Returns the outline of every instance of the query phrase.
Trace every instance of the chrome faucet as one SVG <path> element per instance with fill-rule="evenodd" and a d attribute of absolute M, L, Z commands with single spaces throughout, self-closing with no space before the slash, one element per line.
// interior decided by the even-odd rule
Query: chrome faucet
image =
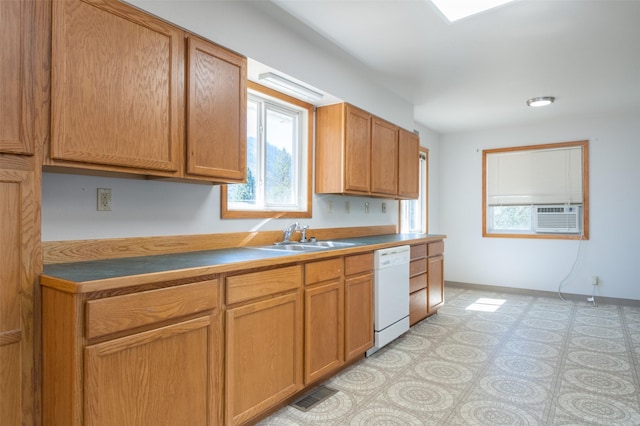
<path fill-rule="evenodd" d="M 283 239 L 282 243 L 286 243 L 290 242 L 290 239 L 292 235 L 295 231 L 299 229 L 299 223 L 295 222 L 283 230 Z"/>
<path fill-rule="evenodd" d="M 307 239 L 306 233 L 309 228 L 309 225 L 306 225 L 301 228 L 301 236 L 300 243 L 305 243 L 309 241 L 309 239 Z"/>

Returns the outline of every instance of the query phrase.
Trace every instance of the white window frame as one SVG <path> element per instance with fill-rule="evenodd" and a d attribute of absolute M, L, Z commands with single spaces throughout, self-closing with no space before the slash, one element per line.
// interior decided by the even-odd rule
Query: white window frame
<path fill-rule="evenodd" d="M 222 185 L 221 190 L 221 215 L 222 219 L 233 218 L 310 218 L 312 210 L 311 183 L 311 151 L 313 120 L 313 106 L 289 96 L 253 82 L 248 82 L 248 100 L 258 102 L 263 108 L 261 113 L 259 110 L 260 120 L 264 120 L 267 109 L 286 114 L 297 115 L 298 119 L 297 128 L 298 145 L 292 154 L 294 178 L 292 182 L 296 199 L 293 204 L 269 204 L 264 202 L 264 181 L 265 164 L 264 142 L 264 127 L 261 123 L 258 145 L 259 176 L 255 176 L 256 182 L 256 205 L 228 202 L 228 185 Z"/>

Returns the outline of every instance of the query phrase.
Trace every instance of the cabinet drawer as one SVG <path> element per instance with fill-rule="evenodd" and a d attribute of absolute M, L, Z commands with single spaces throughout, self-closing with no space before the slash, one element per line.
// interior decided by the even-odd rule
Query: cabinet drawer
<path fill-rule="evenodd" d="M 427 255 L 427 245 L 425 244 L 421 244 L 417 245 L 412 245 L 410 248 L 410 257 L 412 260 L 424 257 L 428 256 Z"/>
<path fill-rule="evenodd" d="M 410 276 L 413 276 L 427 272 L 427 259 L 425 258 L 421 258 L 423 259 L 414 260 L 410 262 Z"/>
<path fill-rule="evenodd" d="M 338 278 L 343 275 L 344 267 L 344 259 L 341 257 L 332 259 L 314 262 L 312 262 L 305 264 L 305 284 L 311 284 L 325 281 Z"/>
<path fill-rule="evenodd" d="M 444 253 L 444 241 L 436 241 L 438 242 L 433 242 L 428 244 L 428 256 L 432 256 L 439 255 Z"/>
<path fill-rule="evenodd" d="M 88 301 L 86 305 L 86 337 L 89 339 L 159 322 L 199 312 L 216 308 L 218 304 L 217 296 L 218 292 L 218 280 L 210 280 L 201 282 L 166 288 Z"/>
<path fill-rule="evenodd" d="M 226 277 L 226 295 L 227 303 L 231 304 L 259 298 L 295 289 L 301 286 L 302 280 L 302 269 L 300 265 L 275 269 Z"/>
<path fill-rule="evenodd" d="M 345 276 L 353 275 L 361 273 L 369 272 L 373 270 L 373 252 L 368 253 L 350 256 L 345 257 Z"/>
<path fill-rule="evenodd" d="M 420 274 L 410 278 L 410 293 L 423 289 L 425 289 L 427 285 L 427 274 Z"/>

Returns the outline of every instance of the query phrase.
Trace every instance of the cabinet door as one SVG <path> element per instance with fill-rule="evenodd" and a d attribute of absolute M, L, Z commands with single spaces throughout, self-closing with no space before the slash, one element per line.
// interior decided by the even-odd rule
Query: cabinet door
<path fill-rule="evenodd" d="M 430 314 L 434 312 L 439 307 L 444 303 L 444 286 L 443 267 L 444 259 L 442 255 L 428 258 L 428 309 Z"/>
<path fill-rule="evenodd" d="M 74 0 L 70 1 L 53 1 L 52 56 L 52 136 L 49 155 L 52 159 L 66 160 L 91 168 L 87 163 L 104 166 L 120 166 L 131 172 L 146 173 L 150 171 L 172 176 L 182 171 L 183 156 L 182 152 L 184 97 L 184 36 L 181 30 L 123 3 L 110 0 Z"/>
<path fill-rule="evenodd" d="M 33 82 L 28 81 L 30 63 L 29 58 L 30 52 L 28 48 L 31 42 L 32 2 L 26 1 L 0 1 L 0 38 L 2 42 L 2 49 L 0 65 L 0 152 L 20 154 L 33 154 L 33 141 L 26 132 L 31 123 L 30 101 L 27 96 L 32 87 Z"/>
<path fill-rule="evenodd" d="M 410 325 L 412 326 L 423 319 L 428 315 L 427 298 L 427 291 L 426 287 L 421 289 L 410 293 Z"/>
<path fill-rule="evenodd" d="M 398 184 L 398 194 L 401 198 L 416 199 L 419 197 L 419 171 L 420 167 L 419 152 L 419 136 L 400 128 L 399 134 L 398 155 L 399 155 Z"/>
<path fill-rule="evenodd" d="M 84 425 L 115 425 L 212 425 L 216 424 L 214 404 L 214 352 L 217 345 L 213 341 L 214 334 L 212 317 L 206 316 L 145 332 L 86 347 L 85 354 Z"/>
<path fill-rule="evenodd" d="M 372 123 L 371 144 L 371 193 L 396 195 L 398 188 L 398 136 L 399 128 L 385 121 L 375 118 Z"/>
<path fill-rule="evenodd" d="M 341 279 L 325 283 L 305 289 L 305 384 L 308 384 L 336 369 L 344 363 L 344 287 Z"/>
<path fill-rule="evenodd" d="M 373 285 L 373 273 L 346 279 L 345 292 L 345 355 L 347 361 L 361 355 L 373 346 L 373 306 L 374 302 Z"/>
<path fill-rule="evenodd" d="M 188 44 L 187 74 L 188 78 L 187 103 L 187 173 L 219 179 L 221 181 L 242 182 L 246 177 L 246 59 L 212 43 L 189 35 Z"/>
<path fill-rule="evenodd" d="M 34 376 L 34 323 L 33 318 L 34 292 L 37 282 L 34 266 L 37 262 L 36 249 L 39 239 L 35 197 L 33 191 L 32 172 L 5 170 L 0 168 L 0 337 L 0 424 L 7 425 L 30 424 L 34 422 L 34 384 L 37 380 Z"/>
<path fill-rule="evenodd" d="M 303 325 L 301 291 L 227 310 L 226 319 L 225 419 L 227 424 L 241 424 L 258 414 L 282 401 L 302 388 L 302 373 Z"/>
<path fill-rule="evenodd" d="M 345 169 L 344 173 L 345 179 L 345 191 L 365 192 L 368 193 L 370 189 L 371 157 L 371 115 L 361 110 L 350 105 L 346 105 L 345 154 Z"/>

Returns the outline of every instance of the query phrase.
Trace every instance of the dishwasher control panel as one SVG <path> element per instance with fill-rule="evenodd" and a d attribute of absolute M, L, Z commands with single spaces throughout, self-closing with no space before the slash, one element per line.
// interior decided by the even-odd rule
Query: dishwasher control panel
<path fill-rule="evenodd" d="M 374 251 L 374 268 L 379 269 L 394 266 L 400 264 L 406 263 L 408 264 L 410 260 L 410 247 L 406 245 L 404 246 L 392 247 L 387 249 L 383 249 Z"/>

